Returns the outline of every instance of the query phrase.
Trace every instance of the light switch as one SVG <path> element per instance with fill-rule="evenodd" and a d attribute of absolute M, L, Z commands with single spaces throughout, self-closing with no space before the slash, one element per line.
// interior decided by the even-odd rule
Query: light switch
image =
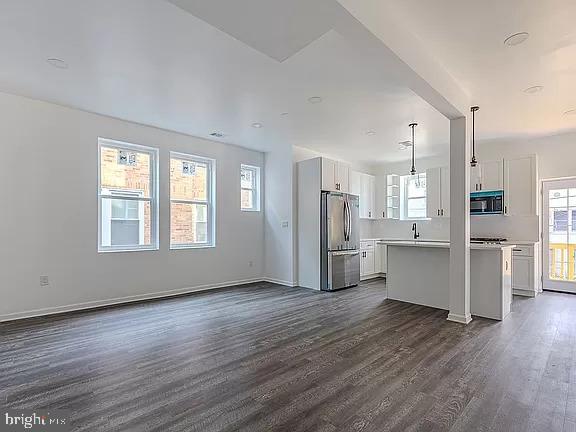
<path fill-rule="evenodd" d="M 282 221 L 281 225 L 283 229 L 284 228 L 288 228 L 289 226 L 289 222 L 287 221 Z"/>

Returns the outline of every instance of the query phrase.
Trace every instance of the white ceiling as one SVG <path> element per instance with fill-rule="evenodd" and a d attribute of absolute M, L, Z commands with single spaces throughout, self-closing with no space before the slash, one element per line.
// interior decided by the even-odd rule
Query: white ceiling
<path fill-rule="evenodd" d="M 378 0 L 358 0 L 365 8 L 377 4 L 388 8 L 388 12 L 420 41 L 424 49 L 432 53 L 470 96 L 473 103 L 481 107 L 478 117 L 478 130 L 480 138 L 487 138 L 549 135 L 576 129 L 576 116 L 562 115 L 565 111 L 576 108 L 576 0 L 393 0 L 385 2 Z M 509 35 L 520 32 L 530 32 L 527 42 L 514 47 L 505 46 L 503 42 Z M 523 89 L 537 85 L 544 86 L 543 92 L 527 95 Z"/>
<path fill-rule="evenodd" d="M 387 59 L 375 54 L 373 46 L 350 40 L 347 26 L 361 26 L 355 19 L 344 20 L 333 18 L 344 10 L 334 0 L 294 1 L 291 8 L 280 7 L 284 0 L 251 0 L 247 3 L 257 10 L 238 10 L 236 0 L 173 0 L 178 6 L 164 0 L 97 0 L 80 2 L 76 0 L 2 0 L 0 8 L 0 90 L 32 97 L 132 121 L 203 137 L 218 130 L 226 135 L 221 141 L 265 151 L 280 143 L 298 145 L 354 162 L 395 161 L 409 158 L 409 152 L 398 150 L 398 142 L 409 138 L 409 122 L 418 121 L 417 148 L 419 157 L 443 153 L 448 147 L 448 121 L 409 89 Z M 262 21 L 278 22 L 288 13 L 291 25 L 303 28 L 302 38 L 290 39 L 291 29 L 282 27 L 284 38 L 270 39 L 271 26 L 262 26 Z M 68 70 L 57 69 L 47 64 L 46 58 L 63 58 L 69 65 Z M 306 101 L 310 96 L 322 96 L 323 103 L 311 104 Z M 218 5 L 231 20 L 217 15 Z M 260 130 L 250 127 L 255 121 L 264 124 Z M 214 26 L 194 16 L 190 11 L 199 14 Z M 257 6 L 264 1 L 269 5 L 261 10 Z M 368 130 L 376 131 L 376 136 L 365 135 Z M 226 9 L 225 2 L 236 7 Z"/>

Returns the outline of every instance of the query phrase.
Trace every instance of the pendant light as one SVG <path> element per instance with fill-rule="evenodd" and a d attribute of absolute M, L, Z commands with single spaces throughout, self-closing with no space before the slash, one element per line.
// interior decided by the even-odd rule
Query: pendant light
<path fill-rule="evenodd" d="M 479 106 L 473 106 L 472 108 L 471 106 L 472 118 L 472 156 L 471 161 L 470 163 L 471 167 L 476 167 L 478 163 L 475 154 L 475 113 L 479 110 Z"/>
<path fill-rule="evenodd" d="M 417 125 L 417 123 L 412 123 L 408 125 L 411 129 L 412 139 L 412 166 L 410 172 L 411 176 L 416 174 L 415 163 L 415 128 Z"/>

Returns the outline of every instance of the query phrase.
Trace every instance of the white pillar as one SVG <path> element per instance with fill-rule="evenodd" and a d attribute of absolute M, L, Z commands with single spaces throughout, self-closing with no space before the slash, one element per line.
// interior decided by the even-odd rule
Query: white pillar
<path fill-rule="evenodd" d="M 470 186 L 470 150 L 467 142 L 466 125 L 466 117 L 450 120 L 450 247 L 449 288 L 450 292 L 448 320 L 466 324 L 472 320 L 470 310 L 470 205 L 469 200 Z"/>

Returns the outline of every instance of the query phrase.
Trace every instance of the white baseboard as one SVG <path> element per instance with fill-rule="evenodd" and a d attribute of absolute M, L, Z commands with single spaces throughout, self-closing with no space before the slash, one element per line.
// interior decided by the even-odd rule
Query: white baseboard
<path fill-rule="evenodd" d="M 469 314 L 467 315 L 463 315 L 450 313 L 449 312 L 447 320 L 450 321 L 459 323 L 463 324 L 467 324 L 471 322 L 473 317 Z"/>
<path fill-rule="evenodd" d="M 537 293 L 536 291 L 531 290 L 513 289 L 513 294 L 516 295 L 528 297 L 536 297 Z"/>
<path fill-rule="evenodd" d="M 298 286 L 298 285 L 291 281 L 287 281 L 273 278 L 265 277 L 264 277 L 260 279 L 260 281 L 273 283 L 290 287 L 293 287 Z"/>
<path fill-rule="evenodd" d="M 262 282 L 264 278 L 253 278 L 241 280 L 230 281 L 214 284 L 210 284 L 164 291 L 153 293 L 130 296 L 104 300 L 93 301 L 75 304 L 33 310 L 8 314 L 0 315 L 0 322 L 9 321 L 41 316 L 45 316 L 74 311 L 128 303 L 146 300 L 165 298 L 190 293 L 197 292 L 226 287 L 258 282 Z"/>

